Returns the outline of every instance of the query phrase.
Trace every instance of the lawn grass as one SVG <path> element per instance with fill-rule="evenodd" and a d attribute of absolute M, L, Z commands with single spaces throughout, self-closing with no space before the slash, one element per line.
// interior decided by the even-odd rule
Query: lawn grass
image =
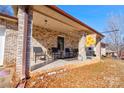
<path fill-rule="evenodd" d="M 57 88 L 90 88 L 99 87 L 103 88 L 114 87 L 124 87 L 124 63 L 120 62 L 115 61 L 117 60 L 105 59 L 104 62 L 101 62 L 85 66 L 80 67 L 73 69 L 65 71 L 66 72 L 59 73 L 55 75 L 49 75 L 51 76 L 44 75 L 39 73 L 30 78 L 27 82 L 26 87 L 35 87 L 40 88 L 38 87 Z"/>

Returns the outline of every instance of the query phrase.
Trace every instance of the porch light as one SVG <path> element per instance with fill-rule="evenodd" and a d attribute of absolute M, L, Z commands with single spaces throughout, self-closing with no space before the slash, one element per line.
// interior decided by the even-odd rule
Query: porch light
<path fill-rule="evenodd" d="M 47 22 L 46 18 L 45 20 L 44 20 L 46 24 Z"/>
<path fill-rule="evenodd" d="M 47 22 L 49 21 L 45 19 L 44 21 L 45 23 L 44 24 L 44 28 L 43 26 L 44 30 L 48 31 L 47 30 Z"/>

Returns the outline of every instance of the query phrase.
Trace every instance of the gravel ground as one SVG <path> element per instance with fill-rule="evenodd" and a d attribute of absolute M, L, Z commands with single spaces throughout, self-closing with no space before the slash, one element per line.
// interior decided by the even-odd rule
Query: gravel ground
<path fill-rule="evenodd" d="M 47 88 L 98 88 L 96 87 L 105 88 L 116 88 L 124 87 L 124 65 L 123 61 L 119 61 L 110 59 L 105 59 L 101 62 L 95 63 L 90 65 L 78 67 L 73 69 L 62 69 L 58 71 L 55 71 L 51 73 L 46 74 L 40 73 L 35 73 L 27 82 L 26 87 Z"/>

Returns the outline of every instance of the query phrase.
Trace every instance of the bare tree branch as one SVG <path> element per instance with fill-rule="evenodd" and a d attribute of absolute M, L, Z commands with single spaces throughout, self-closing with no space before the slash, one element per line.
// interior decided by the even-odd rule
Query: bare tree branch
<path fill-rule="evenodd" d="M 124 31 L 123 33 L 124 29 L 124 17 L 120 15 L 115 16 L 115 15 L 112 14 L 109 19 L 108 22 L 108 27 L 107 27 L 109 34 L 109 36 L 107 38 L 109 42 L 110 40 L 109 45 L 109 49 L 116 51 L 119 56 L 119 54 L 120 50 L 121 52 L 122 47 L 124 47 L 124 40 L 123 42 L 124 35 Z M 119 31 L 116 31 L 117 30 Z"/>

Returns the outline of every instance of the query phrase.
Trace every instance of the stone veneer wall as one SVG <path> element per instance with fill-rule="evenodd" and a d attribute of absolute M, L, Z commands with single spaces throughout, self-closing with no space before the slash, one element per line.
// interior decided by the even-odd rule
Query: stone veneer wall
<path fill-rule="evenodd" d="M 16 22 L 8 21 L 4 19 L 0 19 L 0 25 L 5 27 L 5 43 L 4 58 L 4 65 L 8 66 L 9 65 L 14 64 L 16 62 L 17 48 L 17 23 Z"/>
<path fill-rule="evenodd" d="M 74 37 L 75 36 L 68 35 L 65 33 L 64 33 L 57 31 L 53 31 L 49 29 L 47 29 L 47 30 L 41 27 L 37 26 L 33 26 L 33 36 L 32 40 L 33 44 L 32 42 L 33 47 L 41 47 L 46 54 L 49 55 L 49 54 L 48 50 L 52 47 L 57 47 L 57 37 L 60 36 L 64 37 L 64 41 L 65 43 L 64 47 L 67 48 L 78 48 L 78 42 L 79 42 L 78 38 Z"/>

